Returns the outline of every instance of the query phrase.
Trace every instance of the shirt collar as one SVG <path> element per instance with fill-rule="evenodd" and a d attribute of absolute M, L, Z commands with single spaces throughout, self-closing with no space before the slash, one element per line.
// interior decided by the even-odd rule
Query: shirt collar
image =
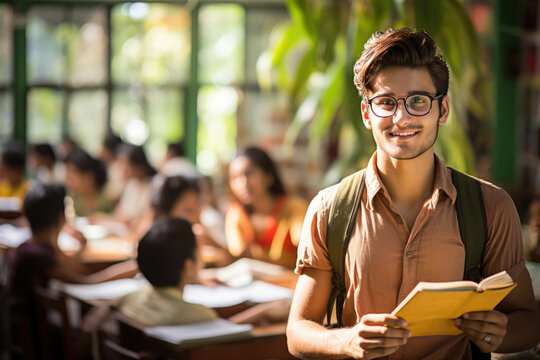
<path fill-rule="evenodd" d="M 153 287 L 154 291 L 166 296 L 176 298 L 182 300 L 183 296 L 183 292 L 177 287 L 163 287 L 159 288 Z"/>
<path fill-rule="evenodd" d="M 442 191 L 451 199 L 453 205 L 456 199 L 457 192 L 452 182 L 450 171 L 439 158 L 437 155 L 434 155 L 435 167 L 435 176 L 432 196 L 431 197 L 431 203 L 433 207 L 437 204 Z M 390 202 L 392 202 L 390 196 L 380 178 L 376 167 L 377 153 L 375 152 L 370 159 L 366 171 L 365 184 L 367 195 L 367 207 L 371 210 L 373 210 L 373 200 L 379 192 Z"/>

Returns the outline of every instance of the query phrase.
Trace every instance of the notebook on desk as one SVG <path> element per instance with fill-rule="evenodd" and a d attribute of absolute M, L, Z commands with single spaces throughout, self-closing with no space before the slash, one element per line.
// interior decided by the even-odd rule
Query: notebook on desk
<path fill-rule="evenodd" d="M 248 324 L 235 324 L 224 319 L 218 319 L 213 321 L 187 325 L 167 326 L 163 326 L 147 328 L 143 331 L 148 335 L 174 344 L 182 345 L 212 343 L 242 339 L 251 337 L 250 331 L 253 327 Z"/>

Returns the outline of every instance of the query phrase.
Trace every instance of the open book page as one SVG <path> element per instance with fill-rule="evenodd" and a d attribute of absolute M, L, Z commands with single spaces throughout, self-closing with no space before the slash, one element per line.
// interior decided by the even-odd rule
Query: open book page
<path fill-rule="evenodd" d="M 484 279 L 479 283 L 479 289 L 491 289 L 507 287 L 513 285 L 514 281 L 506 271 L 502 271 Z"/>
<path fill-rule="evenodd" d="M 494 289 L 508 287 L 515 283 L 505 270 L 483 279 L 479 284 L 472 281 L 435 282 L 420 282 L 414 290 L 420 291 L 452 291 L 471 290 L 482 291 L 488 289 Z"/>
<path fill-rule="evenodd" d="M 146 328 L 144 331 L 146 334 L 174 344 L 209 343 L 250 337 L 250 331 L 253 327 L 248 324 L 235 324 L 224 319 L 218 319 L 213 321 L 187 325 L 165 326 Z"/>
<path fill-rule="evenodd" d="M 419 283 L 411 292 L 395 309 L 391 314 L 406 320 L 409 324 L 407 328 L 411 331 L 413 336 L 440 335 L 455 335 L 462 332 L 454 324 L 454 320 L 466 312 L 483 311 L 490 311 L 517 285 L 513 283 L 508 284 L 506 277 L 495 274 L 497 278 L 503 279 L 497 287 L 493 282 L 488 282 L 488 287 L 478 292 L 479 286 L 472 282 L 461 281 L 445 283 Z"/>

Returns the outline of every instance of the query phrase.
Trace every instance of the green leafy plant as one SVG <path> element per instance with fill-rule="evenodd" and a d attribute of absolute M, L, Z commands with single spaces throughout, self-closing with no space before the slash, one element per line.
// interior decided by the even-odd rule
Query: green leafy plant
<path fill-rule="evenodd" d="M 342 176 L 364 166 L 375 148 L 371 134 L 363 126 L 360 107 L 362 101 L 353 83 L 353 66 L 363 50 L 363 45 L 375 31 L 383 31 L 388 28 L 410 27 L 427 30 L 437 42 L 451 69 L 451 115 L 448 123 L 441 129 L 436 151 L 448 164 L 473 174 L 475 166 L 474 152 L 465 130 L 468 112 L 480 120 L 489 116 L 483 106 L 486 90 L 472 96 L 472 90 L 480 75 L 479 46 L 478 38 L 463 4 L 456 0 L 286 0 L 291 17 L 289 21 L 280 24 L 274 29 L 267 55 L 273 71 L 259 71 L 259 81 L 262 87 L 269 87 L 275 83 L 279 89 L 288 95 L 292 112 L 294 116 L 285 138 L 285 144 L 291 147 L 302 131 L 309 131 L 310 144 L 314 151 L 320 151 L 322 144 L 329 140 L 337 143 L 341 155 L 330 167 L 326 174 L 326 183 L 336 182 Z"/>

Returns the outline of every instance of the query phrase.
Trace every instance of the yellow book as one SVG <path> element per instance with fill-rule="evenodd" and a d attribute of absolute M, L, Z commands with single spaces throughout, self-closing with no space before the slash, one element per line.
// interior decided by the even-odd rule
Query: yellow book
<path fill-rule="evenodd" d="M 392 314 L 407 321 L 408 325 L 407 329 L 411 331 L 413 336 L 444 335 L 456 335 L 463 332 L 454 325 L 454 320 L 467 312 L 482 311 L 491 311 L 516 285 L 507 272 L 503 271 L 486 278 L 479 283 L 471 281 L 437 282 L 420 282 L 402 302 L 395 309 Z"/>

